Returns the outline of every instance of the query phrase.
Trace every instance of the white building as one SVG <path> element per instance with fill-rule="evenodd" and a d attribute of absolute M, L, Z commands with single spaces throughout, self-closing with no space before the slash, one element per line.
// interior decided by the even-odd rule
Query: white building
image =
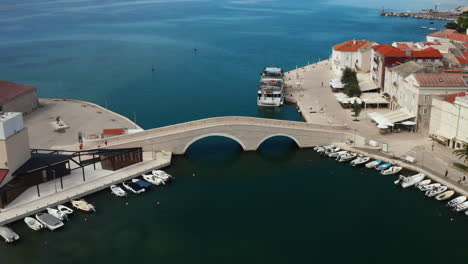
<path fill-rule="evenodd" d="M 433 97 L 432 104 L 429 133 L 439 142 L 448 146 L 454 149 L 458 149 L 462 148 L 464 144 L 468 144 L 468 93 L 464 92 L 447 96 Z"/>
<path fill-rule="evenodd" d="M 331 59 L 332 69 L 336 75 L 340 76 L 345 68 L 350 68 L 356 71 L 365 72 L 369 72 L 370 70 L 371 47 L 373 44 L 372 42 L 365 40 L 351 40 L 334 46 L 332 50 L 332 55 Z"/>

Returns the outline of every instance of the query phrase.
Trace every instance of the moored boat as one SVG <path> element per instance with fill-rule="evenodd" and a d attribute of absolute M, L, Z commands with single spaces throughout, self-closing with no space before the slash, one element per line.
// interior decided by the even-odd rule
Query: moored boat
<path fill-rule="evenodd" d="M 397 166 L 393 166 L 385 170 L 381 170 L 380 174 L 381 173 L 383 175 L 392 175 L 396 174 L 402 170 L 402 167 Z"/>
<path fill-rule="evenodd" d="M 416 188 L 419 188 L 421 186 L 428 185 L 432 182 L 431 181 L 430 179 L 425 179 L 427 180 L 423 180 L 416 184 L 415 185 Z"/>
<path fill-rule="evenodd" d="M 284 74 L 282 68 L 266 67 L 262 73 L 259 85 L 258 86 L 257 101 L 257 105 L 263 107 L 278 107 L 284 104 L 285 91 L 284 88 Z"/>
<path fill-rule="evenodd" d="M 35 216 L 37 220 L 50 230 L 53 231 L 65 225 L 64 224 L 60 219 L 59 219 L 47 213 L 39 213 L 35 215 Z"/>
<path fill-rule="evenodd" d="M 448 199 L 452 197 L 455 193 L 453 190 L 448 190 L 450 191 L 447 191 L 436 196 L 436 200 L 443 201 Z"/>
<path fill-rule="evenodd" d="M 157 186 L 166 184 L 164 183 L 166 182 L 162 179 L 151 174 L 144 174 L 142 175 L 143 179 L 144 179 L 150 183 L 155 185 Z"/>
<path fill-rule="evenodd" d="M 365 166 L 368 168 L 373 168 L 377 166 L 383 162 L 380 160 L 375 160 L 373 161 L 372 161 L 366 164 Z"/>
<path fill-rule="evenodd" d="M 145 192 L 145 188 L 142 187 L 137 184 L 130 181 L 126 181 L 128 182 L 123 182 L 122 184 L 126 189 L 135 194 L 139 194 L 143 192 Z"/>
<path fill-rule="evenodd" d="M 457 205 L 466 201 L 467 199 L 467 197 L 462 195 L 463 196 L 459 196 L 451 200 L 447 203 L 447 206 L 452 207 L 456 206 Z"/>
<path fill-rule="evenodd" d="M 45 226 L 37 220 L 31 217 L 26 217 L 25 216 L 24 221 L 29 228 L 35 231 L 38 231 L 44 228 Z"/>
<path fill-rule="evenodd" d="M 446 191 L 448 188 L 447 186 L 441 185 L 443 186 L 435 187 L 433 189 L 426 191 L 425 195 L 429 197 L 433 197 Z"/>
<path fill-rule="evenodd" d="M 47 213 L 55 217 L 60 220 L 65 221 L 63 220 L 68 220 L 68 218 L 67 214 L 62 212 L 57 209 L 53 208 L 46 208 Z"/>
<path fill-rule="evenodd" d="M 374 168 L 377 170 L 383 170 L 387 169 L 392 166 L 392 163 L 386 163 L 378 165 Z"/>
<path fill-rule="evenodd" d="M 132 179 L 132 182 L 137 184 L 138 185 L 143 188 L 149 188 L 153 185 L 145 181 L 138 179 Z"/>
<path fill-rule="evenodd" d="M 434 183 L 432 184 L 425 185 L 421 186 L 418 186 L 418 189 L 424 192 L 428 191 L 429 190 L 433 190 L 431 189 L 439 187 L 442 185 L 439 183 Z"/>
<path fill-rule="evenodd" d="M 12 229 L 9 228 L 4 226 L 0 226 L 0 237 L 1 235 L 4 239 L 6 243 L 11 243 L 20 239 L 19 235 L 15 233 Z"/>
<path fill-rule="evenodd" d="M 424 179 L 425 175 L 422 173 L 420 173 L 415 175 L 407 177 L 400 175 L 398 180 L 397 180 L 396 184 L 400 184 L 402 188 L 407 188 L 416 184 L 420 182 Z"/>
<path fill-rule="evenodd" d="M 115 195 L 119 197 L 126 197 L 127 195 L 127 193 L 120 187 L 116 185 L 111 185 L 110 188 L 111 192 Z"/>
<path fill-rule="evenodd" d="M 337 152 L 329 153 L 328 156 L 332 158 L 335 158 L 348 152 L 349 151 L 339 151 Z"/>
<path fill-rule="evenodd" d="M 336 158 L 337 161 L 340 162 L 344 162 L 349 161 L 355 158 L 357 155 L 356 153 L 348 152 L 346 153 L 341 155 Z"/>
<path fill-rule="evenodd" d="M 74 211 L 70 208 L 64 205 L 58 205 L 57 208 L 59 211 L 67 215 L 69 215 L 73 214 Z"/>
<path fill-rule="evenodd" d="M 457 204 L 456 206 L 455 204 L 454 210 L 458 212 L 464 211 L 468 210 L 468 201 L 465 201 L 465 202 Z"/>
<path fill-rule="evenodd" d="M 72 200 L 71 202 L 72 206 L 82 211 L 87 212 L 96 212 L 96 211 L 95 207 L 91 204 L 87 202 L 83 199 L 79 200 Z"/>
<path fill-rule="evenodd" d="M 171 180 L 172 176 L 164 171 L 162 170 L 152 170 L 152 174 L 157 177 L 162 179 L 166 182 L 170 180 Z"/>
<path fill-rule="evenodd" d="M 350 165 L 353 166 L 357 166 L 365 163 L 369 161 L 370 159 L 370 157 L 359 155 L 361 156 L 359 156 L 350 162 Z"/>

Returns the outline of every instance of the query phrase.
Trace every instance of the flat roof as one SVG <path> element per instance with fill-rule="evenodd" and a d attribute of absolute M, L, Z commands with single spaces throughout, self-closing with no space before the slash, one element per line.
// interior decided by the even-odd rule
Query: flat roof
<path fill-rule="evenodd" d="M 19 115 L 22 115 L 22 113 L 18 112 L 4 112 L 0 114 L 0 123 L 3 122 L 4 122 L 10 119 Z"/>

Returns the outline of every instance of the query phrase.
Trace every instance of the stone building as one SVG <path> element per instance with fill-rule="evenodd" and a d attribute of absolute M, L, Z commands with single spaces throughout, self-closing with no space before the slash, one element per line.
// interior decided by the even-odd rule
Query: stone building
<path fill-rule="evenodd" d="M 31 113 L 33 111 L 38 108 L 39 105 L 36 87 L 28 85 L 20 84 L 12 82 L 0 80 L 0 105 L 3 112 L 21 112 L 25 114 Z"/>

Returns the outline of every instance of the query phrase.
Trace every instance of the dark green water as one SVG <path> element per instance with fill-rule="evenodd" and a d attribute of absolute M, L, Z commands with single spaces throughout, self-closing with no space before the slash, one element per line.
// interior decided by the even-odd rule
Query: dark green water
<path fill-rule="evenodd" d="M 416 189 L 402 190 L 392 185 L 395 177 L 379 175 L 376 171 L 363 168 L 353 168 L 318 155 L 311 150 L 298 150 L 291 140 L 279 137 L 267 140 L 256 153 L 242 153 L 237 143 L 228 139 L 212 137 L 197 142 L 190 147 L 186 156 L 175 157 L 173 164 L 167 171 L 177 178 L 168 187 L 156 188 L 140 196 L 132 195 L 126 199 L 119 199 L 104 191 L 86 198 L 97 206 L 97 214 L 75 214 L 62 230 L 55 232 L 46 231 L 35 233 L 27 229 L 23 223 L 17 223 L 12 226 L 23 238 L 15 245 L 0 244 L 1 263 L 128 263 L 134 261 L 153 261 L 161 263 L 412 263 L 465 263 L 468 256 L 466 245 L 468 218 L 450 211 L 440 202 L 426 198 Z"/>

